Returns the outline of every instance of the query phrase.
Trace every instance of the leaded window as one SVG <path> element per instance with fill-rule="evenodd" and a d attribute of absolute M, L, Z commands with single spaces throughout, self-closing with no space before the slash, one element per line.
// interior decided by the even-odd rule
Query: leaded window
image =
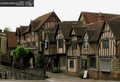
<path fill-rule="evenodd" d="M 63 48 L 63 43 L 64 45 L 63 39 L 58 39 L 58 46 L 59 48 Z"/>
<path fill-rule="evenodd" d="M 74 68 L 74 60 L 70 60 L 70 68 Z"/>
<path fill-rule="evenodd" d="M 103 40 L 103 48 L 109 48 L 109 40 Z"/>
<path fill-rule="evenodd" d="M 48 49 L 48 41 L 45 41 L 45 49 Z"/>
<path fill-rule="evenodd" d="M 89 67 L 92 68 L 96 68 L 96 57 L 94 56 L 90 56 L 89 59 Z"/>
<path fill-rule="evenodd" d="M 87 59 L 82 59 L 81 62 L 81 69 L 87 69 Z"/>
<path fill-rule="evenodd" d="M 110 58 L 100 58 L 100 71 L 106 72 L 110 72 L 111 68 Z"/>

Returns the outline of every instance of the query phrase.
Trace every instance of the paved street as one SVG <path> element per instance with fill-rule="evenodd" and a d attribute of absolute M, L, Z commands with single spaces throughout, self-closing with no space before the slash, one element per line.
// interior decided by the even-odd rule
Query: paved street
<path fill-rule="evenodd" d="M 60 74 L 52 73 L 48 73 L 48 74 L 50 78 L 46 79 L 48 82 L 120 82 L 120 81 L 115 81 L 105 80 L 101 80 L 87 79 L 80 79 L 79 77 L 69 76 L 65 74 L 61 73 Z"/>
<path fill-rule="evenodd" d="M 86 79 L 81 79 L 77 77 L 69 76 L 65 74 L 61 73 L 47 73 L 47 76 L 48 74 L 50 78 L 49 78 L 45 80 L 0 80 L 0 82 L 120 82 L 120 81 L 116 81 L 104 80 L 100 80 Z"/>

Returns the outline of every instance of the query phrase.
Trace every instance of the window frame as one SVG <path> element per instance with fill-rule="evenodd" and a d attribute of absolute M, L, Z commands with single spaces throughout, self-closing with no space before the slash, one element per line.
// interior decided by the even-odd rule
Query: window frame
<path fill-rule="evenodd" d="M 58 48 L 63 48 L 64 40 L 62 39 L 58 39 Z"/>
<path fill-rule="evenodd" d="M 108 49 L 109 47 L 109 41 L 110 40 L 106 39 L 102 41 L 102 45 L 104 49 Z"/>
<path fill-rule="evenodd" d="M 89 68 L 96 68 L 96 56 L 89 56 Z"/>
<path fill-rule="evenodd" d="M 69 66 L 70 68 L 74 68 L 74 60 L 70 60 L 69 62 Z"/>
<path fill-rule="evenodd" d="M 45 41 L 45 49 L 48 49 L 48 41 Z"/>
<path fill-rule="evenodd" d="M 85 59 L 81 59 L 81 69 L 87 70 L 86 69 L 88 68 L 87 61 L 89 60 Z M 84 63 L 83 64 L 83 62 L 84 62 Z"/>
<path fill-rule="evenodd" d="M 105 72 L 110 72 L 111 70 L 111 59 L 109 58 L 100 58 L 100 71 Z"/>

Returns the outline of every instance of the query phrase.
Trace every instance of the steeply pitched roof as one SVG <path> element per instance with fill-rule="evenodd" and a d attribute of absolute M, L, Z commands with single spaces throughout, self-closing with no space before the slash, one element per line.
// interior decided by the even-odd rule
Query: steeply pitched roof
<path fill-rule="evenodd" d="M 15 32 L 8 32 L 7 34 L 7 38 L 8 48 L 16 48 L 17 44 L 17 40 L 15 34 Z"/>
<path fill-rule="evenodd" d="M 64 21 L 60 23 L 59 22 L 59 27 L 62 31 L 63 35 L 65 39 L 69 39 L 70 38 L 69 35 L 71 31 L 73 26 L 79 24 L 79 22 L 77 21 Z"/>
<path fill-rule="evenodd" d="M 120 40 L 120 20 L 107 20 L 106 23 L 108 24 L 112 31 L 114 35 L 116 40 Z"/>
<path fill-rule="evenodd" d="M 104 24 L 104 22 L 100 22 L 102 23 L 95 23 L 87 26 L 87 27 L 86 31 L 89 37 L 89 42 L 97 42 L 99 38 L 101 32 Z"/>
<path fill-rule="evenodd" d="M 29 26 L 20 26 L 20 33 L 21 35 L 24 34 L 24 33 L 28 27 Z"/>
<path fill-rule="evenodd" d="M 73 28 L 75 32 L 76 36 L 83 36 L 85 32 L 86 27 L 73 27 Z"/>
<path fill-rule="evenodd" d="M 33 30 L 39 25 L 41 21 L 39 20 L 34 20 L 30 22 L 31 30 L 31 31 L 35 31 Z"/>
<path fill-rule="evenodd" d="M 22 30 L 25 30 L 21 33 L 24 34 L 26 33 L 29 32 L 29 26 L 21 26 L 25 29 Z"/>
<path fill-rule="evenodd" d="M 20 33 L 20 28 L 18 26 L 16 29 L 16 35 L 19 35 Z"/>
<path fill-rule="evenodd" d="M 55 13 L 56 12 L 52 12 L 45 14 L 41 16 L 40 16 L 33 21 L 39 21 L 39 25 L 37 27 L 36 26 L 34 30 L 36 31 L 37 30 L 40 28 L 41 28 L 41 27 L 47 20 L 50 16 L 54 15 L 58 18 L 59 22 L 60 20 Z"/>
<path fill-rule="evenodd" d="M 104 18 L 104 20 L 114 18 L 112 17 L 120 16 L 120 14 L 114 14 L 102 13 L 88 12 L 81 12 L 80 16 L 78 20 L 79 22 L 82 15 L 83 16 L 85 20 L 86 24 L 92 23 L 98 21 L 98 16 L 101 14 Z"/>

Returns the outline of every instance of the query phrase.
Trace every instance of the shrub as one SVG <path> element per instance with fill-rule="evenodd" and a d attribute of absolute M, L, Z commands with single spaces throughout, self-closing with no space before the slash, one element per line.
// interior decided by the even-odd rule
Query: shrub
<path fill-rule="evenodd" d="M 80 78 L 83 78 L 84 73 L 82 72 L 80 72 L 79 75 Z"/>
<path fill-rule="evenodd" d="M 14 60 L 13 62 L 17 65 L 19 66 L 17 67 L 21 66 L 20 67 L 25 64 L 24 63 L 23 61 L 27 59 L 28 54 L 29 50 L 23 46 L 17 46 L 17 48 L 13 51 L 12 52 L 12 53 Z M 20 62 L 21 62 L 21 63 L 20 64 Z"/>

